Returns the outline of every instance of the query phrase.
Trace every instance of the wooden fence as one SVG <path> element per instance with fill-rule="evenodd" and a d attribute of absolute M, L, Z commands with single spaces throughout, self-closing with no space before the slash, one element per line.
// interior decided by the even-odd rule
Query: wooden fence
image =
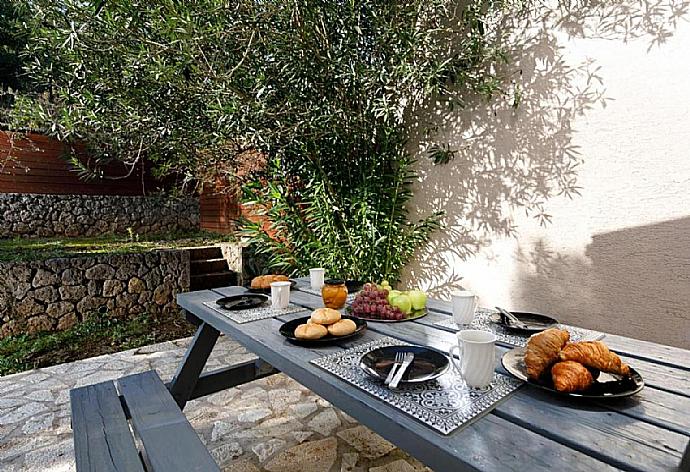
<path fill-rule="evenodd" d="M 58 141 L 40 134 L 29 134 L 26 140 L 21 135 L 0 131 L 0 193 L 68 194 L 73 195 L 120 195 L 127 196 L 146 195 L 161 189 L 169 188 L 175 184 L 174 179 L 156 180 L 148 169 L 137 168 L 128 178 L 117 180 L 103 179 L 83 180 L 64 157 L 65 146 Z M 237 197 L 215 185 L 205 186 L 200 196 L 200 225 L 202 229 L 218 232 L 231 232 L 235 227 L 235 221 L 241 213 Z M 109 168 L 109 173 L 113 175 L 125 175 L 125 169 Z M 87 154 L 83 153 L 82 159 L 88 159 Z"/>
<path fill-rule="evenodd" d="M 240 215 L 241 210 L 237 198 L 233 195 L 217 191 L 205 186 L 200 196 L 200 224 L 201 228 L 206 230 L 223 233 L 228 233 L 233 231 L 236 226 L 235 221 Z"/>
<path fill-rule="evenodd" d="M 63 156 L 65 149 L 64 145 L 58 141 L 39 134 L 30 134 L 26 140 L 16 133 L 0 132 L 0 193 L 74 194 L 79 195 L 144 195 L 163 187 L 165 184 L 153 178 L 151 173 L 142 168 L 136 169 L 128 178 L 117 180 L 103 179 L 83 180 Z M 120 169 L 112 167 L 106 170 L 114 175 L 126 175 L 124 167 Z"/>

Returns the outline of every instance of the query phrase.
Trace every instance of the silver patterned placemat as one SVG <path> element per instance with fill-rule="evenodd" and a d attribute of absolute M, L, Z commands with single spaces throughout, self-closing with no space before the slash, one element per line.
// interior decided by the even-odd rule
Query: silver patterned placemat
<path fill-rule="evenodd" d="M 309 286 L 305 286 L 307 287 L 299 287 L 299 290 L 306 293 L 321 297 L 322 295 L 320 291 L 314 290 Z M 346 298 L 346 303 L 348 304 L 352 303 L 358 292 L 354 292 L 352 293 L 348 293 L 347 300 Z"/>
<path fill-rule="evenodd" d="M 401 384 L 397 390 L 390 390 L 379 381 L 365 374 L 359 366 L 362 355 L 376 348 L 391 345 L 408 345 L 410 344 L 388 337 L 359 345 L 341 352 L 312 360 L 312 363 L 391 405 L 442 434 L 449 434 L 468 424 L 493 408 L 497 403 L 522 385 L 522 381 L 494 372 L 494 379 L 488 388 L 480 391 L 468 388 L 460 377 L 451 369 L 435 380 L 416 384 Z"/>
<path fill-rule="evenodd" d="M 290 303 L 286 309 L 278 310 L 274 310 L 270 305 L 244 310 L 227 310 L 220 307 L 214 302 L 203 302 L 204 305 L 240 324 L 289 314 L 306 310 L 304 308 Z"/>
<path fill-rule="evenodd" d="M 474 319 L 470 326 L 471 329 L 479 329 L 491 331 L 496 335 L 498 340 L 507 344 L 519 347 L 523 347 L 527 344 L 530 334 L 513 331 L 508 329 L 501 324 L 496 322 L 498 319 L 498 314 L 494 311 L 481 308 L 477 310 Z M 602 339 L 605 335 L 604 333 L 571 326 L 558 323 L 557 327 L 569 331 L 571 341 L 590 341 Z M 448 328 L 453 330 L 468 329 L 465 327 L 460 327 L 456 324 L 451 315 L 445 319 L 441 321 L 434 322 L 434 325 L 444 328 Z"/>

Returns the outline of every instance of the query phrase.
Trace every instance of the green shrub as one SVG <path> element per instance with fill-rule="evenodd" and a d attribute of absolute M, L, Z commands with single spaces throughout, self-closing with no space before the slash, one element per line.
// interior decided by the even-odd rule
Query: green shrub
<path fill-rule="evenodd" d="M 87 319 L 64 331 L 15 335 L 0 339 L 0 376 L 40 367 L 45 367 L 65 362 L 69 362 L 94 356 L 131 349 L 146 345 L 189 336 L 195 329 L 178 315 L 162 315 L 154 316 L 146 314 L 130 319 L 121 319 L 102 312 L 96 312 Z"/>

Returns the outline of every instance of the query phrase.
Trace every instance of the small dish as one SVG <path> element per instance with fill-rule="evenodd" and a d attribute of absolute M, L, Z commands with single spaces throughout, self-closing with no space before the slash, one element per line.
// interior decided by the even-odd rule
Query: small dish
<path fill-rule="evenodd" d="M 356 330 L 351 334 L 340 336 L 334 336 L 329 334 L 322 338 L 314 340 L 301 339 L 294 336 L 294 332 L 297 327 L 302 324 L 306 324 L 310 317 L 304 317 L 289 321 L 283 324 L 279 329 L 279 333 L 295 344 L 312 345 L 318 345 L 329 344 L 354 337 L 364 332 L 367 327 L 366 321 L 361 320 L 350 317 L 344 316 L 340 319 L 351 319 L 357 326 Z"/>
<path fill-rule="evenodd" d="M 507 371 L 515 377 L 541 389 L 567 397 L 599 400 L 603 399 L 629 397 L 639 392 L 645 385 L 641 375 L 631 367 L 629 377 L 601 372 L 598 377 L 588 389 L 580 392 L 560 392 L 555 389 L 549 376 L 536 382 L 528 377 L 524 361 L 525 347 L 519 347 L 506 352 L 502 358 L 502 364 Z"/>
<path fill-rule="evenodd" d="M 505 316 L 499 313 L 494 313 L 491 320 L 511 330 L 529 333 L 535 333 L 543 331 L 558 324 L 558 320 L 546 315 L 530 312 L 512 311 L 511 312 L 520 322 L 524 323 L 525 327 L 514 326 L 510 320 Z"/>
<path fill-rule="evenodd" d="M 395 360 L 396 353 L 401 352 L 406 353 L 411 351 L 415 355 L 414 360 L 401 379 L 401 383 L 415 383 L 428 381 L 436 378 L 446 372 L 449 367 L 449 360 L 445 354 L 437 350 L 423 346 L 388 346 L 375 349 L 363 355 L 360 361 L 360 368 L 369 375 L 384 382 Z"/>
<path fill-rule="evenodd" d="M 226 296 L 215 301 L 217 305 L 224 309 L 233 311 L 250 309 L 258 307 L 267 302 L 269 298 L 268 296 L 261 294 L 241 294 L 243 295 Z"/>
<path fill-rule="evenodd" d="M 345 284 L 350 294 L 355 293 L 361 290 L 364 284 L 363 282 L 357 280 L 353 280 L 349 279 L 345 280 Z"/>

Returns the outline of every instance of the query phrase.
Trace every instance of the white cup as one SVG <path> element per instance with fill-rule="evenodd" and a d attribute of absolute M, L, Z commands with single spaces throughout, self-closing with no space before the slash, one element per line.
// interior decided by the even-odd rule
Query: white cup
<path fill-rule="evenodd" d="M 452 293 L 451 294 L 452 314 L 455 322 L 458 326 L 469 325 L 472 323 L 478 303 L 478 297 L 471 292 L 467 291 L 457 291 Z"/>
<path fill-rule="evenodd" d="M 273 282 L 270 284 L 271 288 L 271 305 L 274 310 L 281 310 L 287 308 L 289 304 L 291 282 L 287 281 L 279 281 L 277 282 Z"/>
<path fill-rule="evenodd" d="M 309 268 L 310 277 L 311 289 L 316 291 L 320 291 L 324 284 L 325 272 L 325 268 Z"/>
<path fill-rule="evenodd" d="M 450 358 L 453 367 L 462 377 L 468 387 L 472 388 L 481 389 L 490 385 L 493 375 L 496 361 L 495 348 L 496 335 L 488 331 L 478 330 L 462 330 L 457 333 L 458 345 L 453 345 L 449 351 Z M 452 356 L 457 349 L 458 352 L 459 362 Z"/>

